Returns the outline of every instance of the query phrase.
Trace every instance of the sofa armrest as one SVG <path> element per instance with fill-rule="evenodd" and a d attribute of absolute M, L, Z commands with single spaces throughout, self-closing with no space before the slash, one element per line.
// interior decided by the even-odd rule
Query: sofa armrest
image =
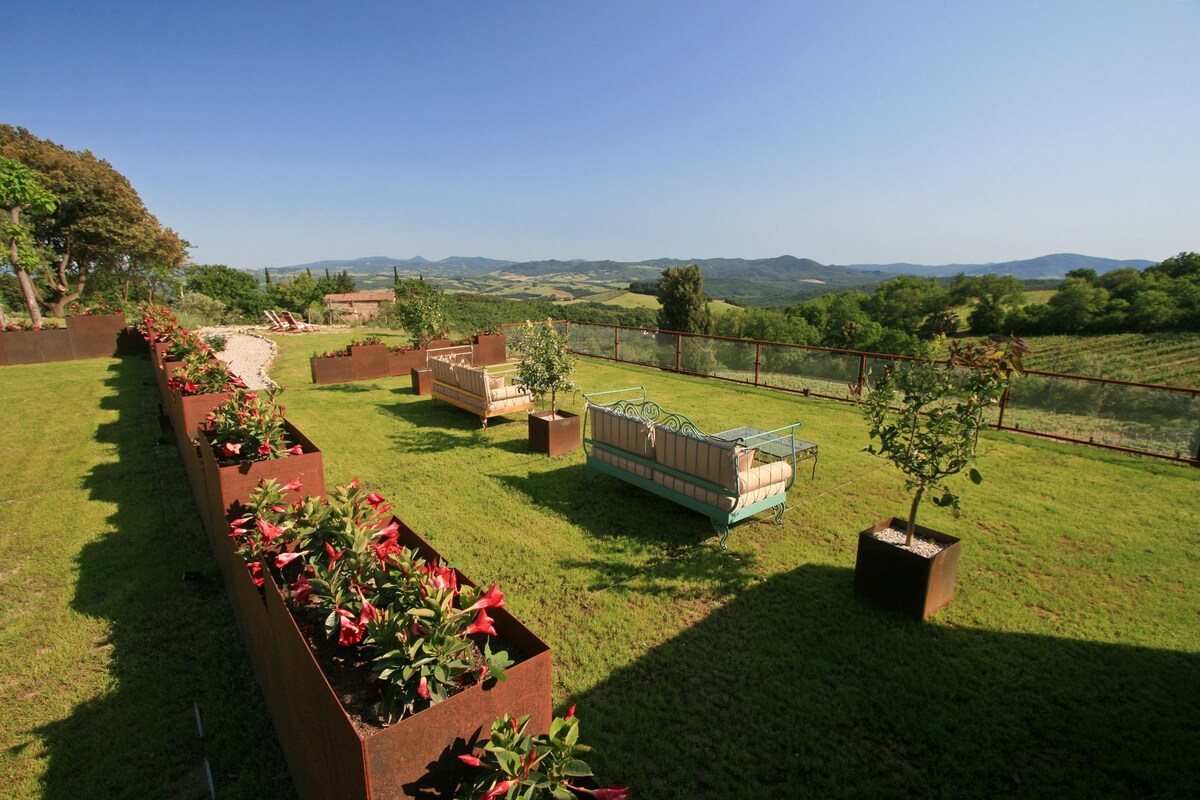
<path fill-rule="evenodd" d="M 787 461 L 779 461 L 764 464 L 739 472 L 738 477 L 739 495 L 755 491 L 765 486 L 781 483 L 790 484 L 793 472 L 791 464 Z"/>

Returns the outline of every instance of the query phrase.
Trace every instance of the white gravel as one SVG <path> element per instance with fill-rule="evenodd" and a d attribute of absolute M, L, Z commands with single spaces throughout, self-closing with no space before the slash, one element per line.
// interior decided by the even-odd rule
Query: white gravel
<path fill-rule="evenodd" d="M 241 378 L 252 389 L 268 388 L 275 385 L 266 372 L 276 354 L 276 344 L 250 328 L 244 327 L 212 327 L 202 328 L 199 332 L 202 336 L 219 335 L 226 337 L 226 345 L 224 349 L 214 354 L 225 362 L 233 373 Z"/>
<path fill-rule="evenodd" d="M 914 535 L 912 547 L 905 547 L 906 534 L 904 531 L 889 527 L 874 533 L 874 537 L 927 558 L 932 558 L 947 546 L 937 541 Z"/>

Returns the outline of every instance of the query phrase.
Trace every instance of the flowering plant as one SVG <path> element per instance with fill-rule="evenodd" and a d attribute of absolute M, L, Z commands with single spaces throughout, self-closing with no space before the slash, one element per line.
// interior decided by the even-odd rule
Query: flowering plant
<path fill-rule="evenodd" d="M 507 714 L 493 723 L 488 742 L 482 746 L 483 754 L 479 756 L 468 754 L 458 756 L 462 762 L 480 770 L 472 779 L 461 787 L 458 800 L 497 800 L 501 798 L 572 800 L 582 797 L 592 797 L 601 800 L 629 800 L 628 787 L 615 786 L 593 789 L 577 785 L 580 778 L 592 778 L 592 769 L 578 757 L 592 749 L 578 742 L 578 720 L 574 715 L 575 707 L 571 706 L 566 715 L 553 720 L 547 735 L 530 736 L 527 732 L 529 716 L 514 718 Z"/>
<path fill-rule="evenodd" d="M 356 339 L 351 341 L 348 347 L 352 347 L 371 346 L 383 344 L 382 340 L 377 335 L 371 335 L 360 339 Z"/>
<path fill-rule="evenodd" d="M 222 392 L 235 388 L 246 388 L 245 382 L 231 373 L 225 363 L 207 354 L 194 353 L 185 357 L 181 365 L 167 384 L 169 388 L 178 391 L 185 396 Z"/>
<path fill-rule="evenodd" d="M 183 328 L 176 327 L 168 333 L 168 347 L 163 360 L 182 361 L 190 356 L 197 355 L 210 356 L 212 351 L 200 335 Z"/>
<path fill-rule="evenodd" d="M 314 358 L 322 357 L 327 358 L 346 357 L 350 356 L 349 346 L 328 350 L 323 353 L 314 352 L 313 355 Z"/>
<path fill-rule="evenodd" d="M 34 331 L 60 329 L 62 326 L 55 322 L 48 320 L 44 320 L 40 326 L 35 326 L 29 321 L 19 320 L 17 321 L 8 323 L 3 329 L 7 331 Z"/>
<path fill-rule="evenodd" d="M 388 347 L 389 352 L 402 353 L 414 351 L 412 344 L 405 344 L 403 345 L 393 345 Z"/>
<path fill-rule="evenodd" d="M 207 415 L 204 430 L 211 442 L 219 461 L 226 464 L 260 460 L 284 458 L 289 455 L 301 455 L 304 451 L 299 444 L 291 445 L 286 438 L 284 423 L 285 408 L 276 402 L 279 389 L 255 391 L 231 384 L 232 393 L 230 398 Z"/>
<path fill-rule="evenodd" d="M 263 579 L 259 559 L 264 557 L 283 575 L 296 577 L 288 586 L 294 606 L 317 608 L 324 616 L 325 634 L 343 647 L 359 647 L 371 656 L 381 715 L 389 724 L 445 699 L 463 687 L 490 677 L 505 681 L 505 669 L 514 663 L 505 651 L 493 652 L 487 640 L 479 653 L 469 636 L 497 634 L 487 609 L 505 607 L 504 596 L 494 583 L 487 589 L 460 585 L 456 571 L 448 565 L 427 562 L 412 549 L 399 545 L 399 523 L 387 513 L 391 508 L 379 494 L 361 489 L 356 480 L 331 491 L 325 501 L 310 498 L 284 507 L 284 491 L 299 491 L 298 482 L 281 487 L 273 481 L 263 482 L 250 497 L 249 514 L 231 523 L 231 532 L 257 583 Z"/>
<path fill-rule="evenodd" d="M 141 313 L 141 321 L 136 326 L 139 331 L 147 342 L 159 342 L 166 341 L 179 326 L 176 318 L 167 308 L 151 306 L 147 307 L 139 306 L 138 309 Z"/>
<path fill-rule="evenodd" d="M 67 315 L 72 316 L 81 316 L 110 315 L 119 313 L 121 309 L 113 307 L 102 301 L 94 301 L 84 304 L 77 302 L 71 304 L 67 309 Z"/>

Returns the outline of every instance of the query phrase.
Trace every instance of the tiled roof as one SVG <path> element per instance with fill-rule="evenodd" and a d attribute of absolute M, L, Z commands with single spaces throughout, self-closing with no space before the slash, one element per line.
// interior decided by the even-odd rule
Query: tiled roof
<path fill-rule="evenodd" d="M 394 292 L 391 290 L 381 290 L 379 291 L 369 291 L 349 293 L 333 294 L 326 294 L 324 297 L 326 303 L 335 302 L 378 302 L 390 300 L 394 300 Z"/>

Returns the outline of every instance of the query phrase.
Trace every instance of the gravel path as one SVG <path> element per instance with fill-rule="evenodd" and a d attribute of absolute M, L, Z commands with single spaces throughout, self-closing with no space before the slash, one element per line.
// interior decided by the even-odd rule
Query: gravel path
<path fill-rule="evenodd" d="M 226 363 L 234 374 L 242 378 L 249 388 L 267 388 L 275 385 L 266 372 L 276 354 L 276 344 L 262 336 L 252 328 L 243 327 L 212 327 L 204 328 L 199 331 L 201 335 L 221 335 L 226 337 L 226 345 L 223 350 L 216 352 L 216 356 Z"/>

